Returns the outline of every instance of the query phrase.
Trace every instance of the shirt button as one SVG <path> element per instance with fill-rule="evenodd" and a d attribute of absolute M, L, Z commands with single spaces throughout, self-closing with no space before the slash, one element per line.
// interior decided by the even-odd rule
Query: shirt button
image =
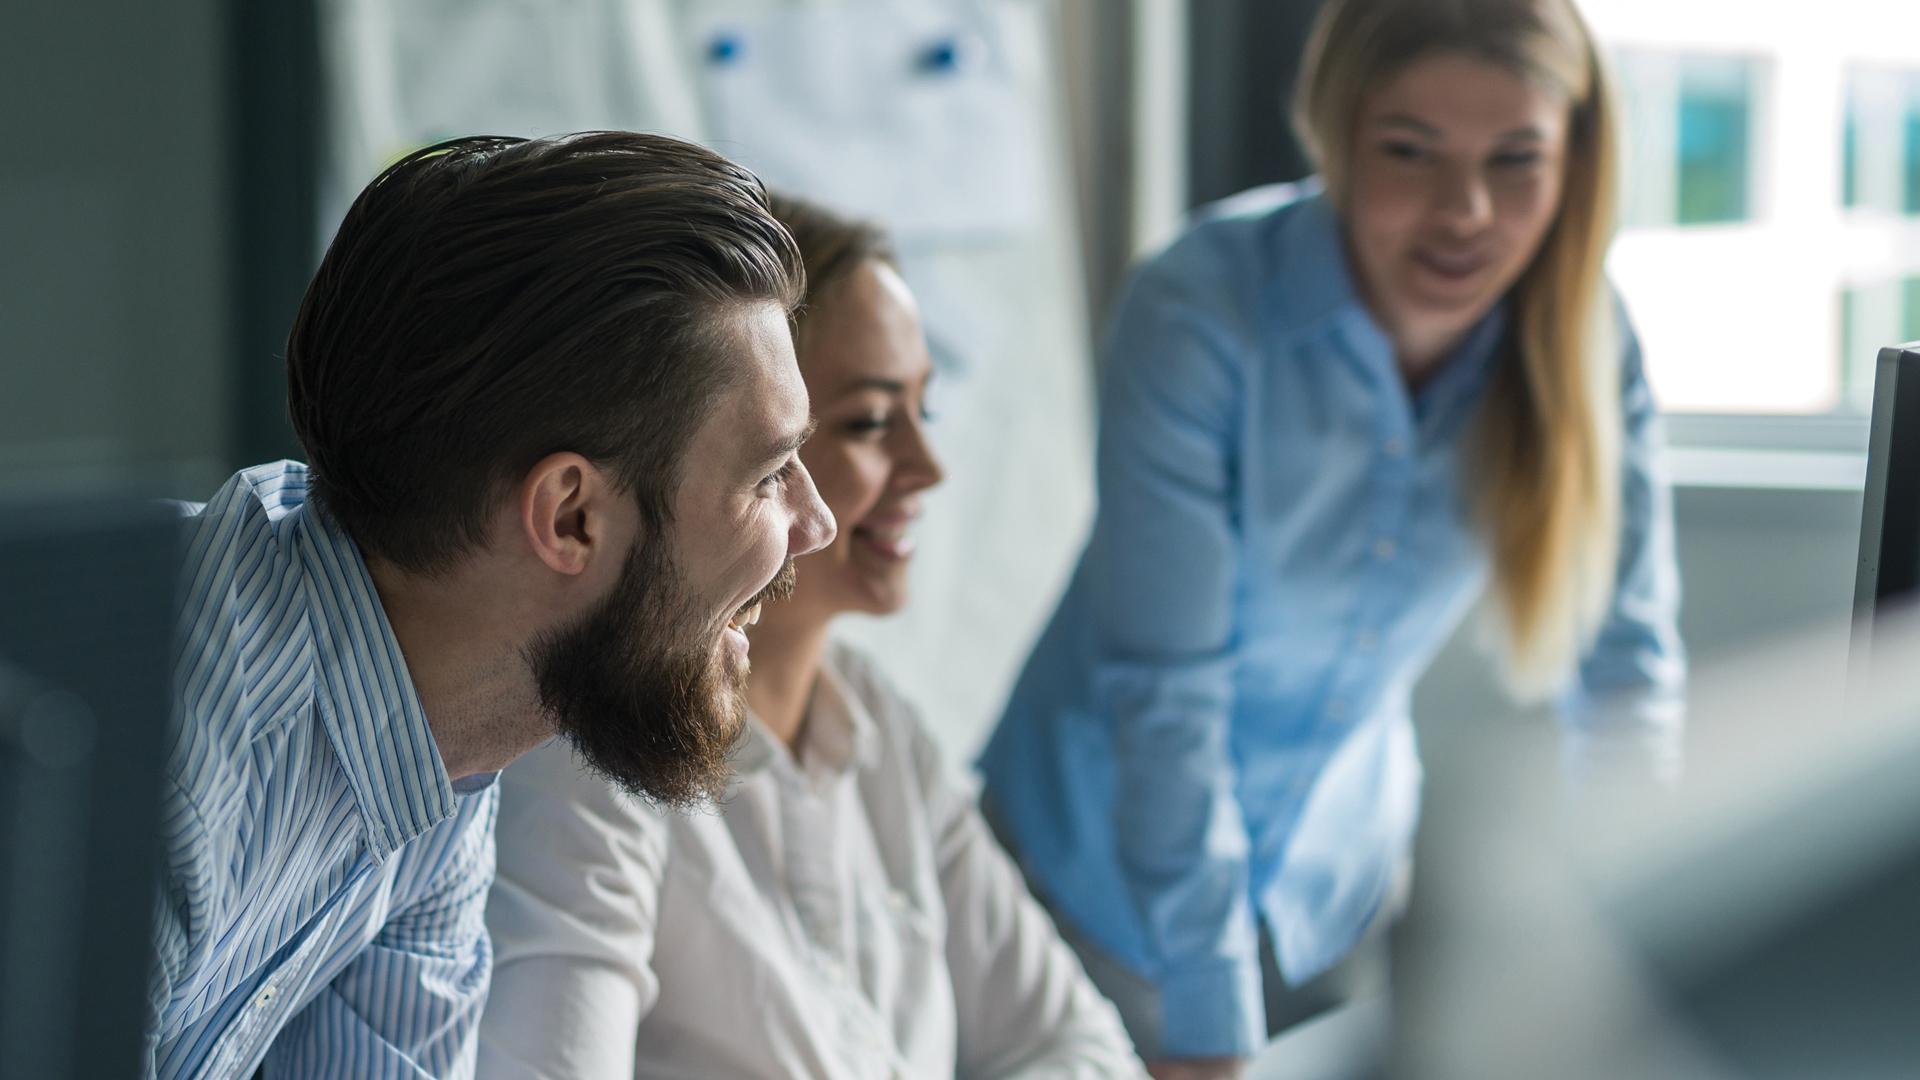
<path fill-rule="evenodd" d="M 256 996 L 254 1003 L 256 1008 L 265 1008 L 272 1002 L 276 995 L 276 989 L 270 986 L 259 992 Z"/>
<path fill-rule="evenodd" d="M 1373 552 L 1376 560 L 1384 562 L 1392 560 L 1397 552 L 1397 547 L 1392 539 L 1386 538 L 1381 538 L 1376 540 L 1373 546 Z"/>
<path fill-rule="evenodd" d="M 1363 652 L 1373 652 L 1378 646 L 1378 640 L 1377 635 L 1370 631 L 1362 631 L 1356 636 L 1355 643 L 1357 648 Z"/>
<path fill-rule="evenodd" d="M 1388 438 L 1382 445 L 1382 450 L 1387 457 L 1398 458 L 1404 456 L 1406 449 L 1405 443 L 1400 438 Z"/>

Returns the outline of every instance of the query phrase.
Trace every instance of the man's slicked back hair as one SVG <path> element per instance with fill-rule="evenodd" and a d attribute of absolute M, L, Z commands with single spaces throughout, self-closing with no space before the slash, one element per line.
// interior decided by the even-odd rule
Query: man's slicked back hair
<path fill-rule="evenodd" d="M 555 452 L 574 451 L 608 469 L 636 498 L 644 526 L 657 536 L 666 530 L 686 448 L 719 392 L 743 372 L 729 352 L 741 346 L 738 317 L 759 302 L 791 312 L 805 289 L 801 259 L 753 174 L 704 148 L 665 136 L 592 131 L 548 140 L 482 136 L 451 140 L 411 153 L 381 174 L 353 203 L 304 297 L 287 349 L 290 416 L 309 460 L 314 496 L 368 554 L 415 573 L 441 572 L 482 541 L 497 502 L 534 463 Z"/>

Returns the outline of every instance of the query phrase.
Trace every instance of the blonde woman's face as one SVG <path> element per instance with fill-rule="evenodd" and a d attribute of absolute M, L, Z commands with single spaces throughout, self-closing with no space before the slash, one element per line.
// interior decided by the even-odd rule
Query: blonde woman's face
<path fill-rule="evenodd" d="M 1353 140 L 1347 183 L 1347 239 L 1364 299 L 1403 354 L 1431 360 L 1451 346 L 1513 286 L 1540 246 L 1558 211 L 1565 165 L 1569 109 L 1566 99 L 1501 67 L 1466 56 L 1441 54 L 1414 62 L 1363 101 Z"/>

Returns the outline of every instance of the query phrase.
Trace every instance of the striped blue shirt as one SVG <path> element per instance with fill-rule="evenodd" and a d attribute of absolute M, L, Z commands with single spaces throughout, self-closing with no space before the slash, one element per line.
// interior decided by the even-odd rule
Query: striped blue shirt
<path fill-rule="evenodd" d="M 492 831 L 497 799 L 491 775 L 451 784 L 366 567 L 351 539 L 307 503 L 307 468 L 283 461 L 242 471 L 187 517 L 175 673 L 175 728 L 166 777 L 163 884 L 158 915 L 148 1073 L 161 1077 L 246 1077 L 263 1064 L 269 1076 L 442 1077 L 471 1075 L 492 956 L 482 917 L 493 870 Z"/>

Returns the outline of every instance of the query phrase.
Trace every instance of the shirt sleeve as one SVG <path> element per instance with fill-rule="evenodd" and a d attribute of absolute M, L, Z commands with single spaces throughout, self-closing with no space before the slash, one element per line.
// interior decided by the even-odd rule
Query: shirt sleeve
<path fill-rule="evenodd" d="M 1622 480 L 1618 569 L 1610 608 L 1561 705 L 1568 769 L 1577 780 L 1602 769 L 1625 767 L 1668 781 L 1676 780 L 1680 766 L 1686 663 L 1678 628 L 1680 586 L 1676 560 L 1671 487 L 1665 468 L 1662 426 L 1645 373 L 1641 349 L 1623 308 L 1617 309 L 1622 343 Z"/>
<path fill-rule="evenodd" d="M 492 958 L 482 914 L 494 867 L 492 831 L 498 798 L 492 790 L 463 799 L 458 814 L 409 846 L 402 857 L 418 860 L 426 886 L 387 920 L 372 942 L 279 1032 L 263 1064 L 266 1077 L 347 1076 L 393 1078 L 465 1078 L 474 1075 L 476 1034 L 487 991 Z"/>
<path fill-rule="evenodd" d="M 498 836 L 500 871 L 486 913 L 497 951 L 492 994 L 481 1028 L 479 1075 L 487 1080 L 550 1078 L 572 1080 L 630 1080 L 635 1075 L 637 1029 L 658 998 L 659 983 L 650 965 L 668 847 L 664 833 L 643 803 L 581 768 L 566 744 L 555 741 L 520 760 L 502 774 L 502 805 Z"/>
<path fill-rule="evenodd" d="M 971 787 L 954 774 L 910 708 L 898 703 L 911 732 L 914 762 L 927 807 L 947 925 L 945 955 L 954 991 L 958 1048 L 957 1077 L 1015 1080 L 1098 1080 L 1145 1076 L 1116 1012 L 1093 985 L 984 822 Z"/>
<path fill-rule="evenodd" d="M 1094 708 L 1111 723 L 1115 757 L 1115 822 L 1120 866 L 1145 936 L 1151 969 L 1141 973 L 1159 989 L 1162 1005 L 1162 1053 L 1169 1057 L 1250 1055 L 1264 1040 L 1257 929 L 1249 897 L 1249 846 L 1228 741 L 1238 634 L 1234 597 L 1240 559 L 1236 490 L 1242 372 L 1238 350 L 1221 326 L 1189 302 L 1159 267 L 1151 267 L 1129 288 L 1108 342 L 1097 465 L 1100 505 L 1088 551 L 1097 653 L 1094 671 Z"/>

